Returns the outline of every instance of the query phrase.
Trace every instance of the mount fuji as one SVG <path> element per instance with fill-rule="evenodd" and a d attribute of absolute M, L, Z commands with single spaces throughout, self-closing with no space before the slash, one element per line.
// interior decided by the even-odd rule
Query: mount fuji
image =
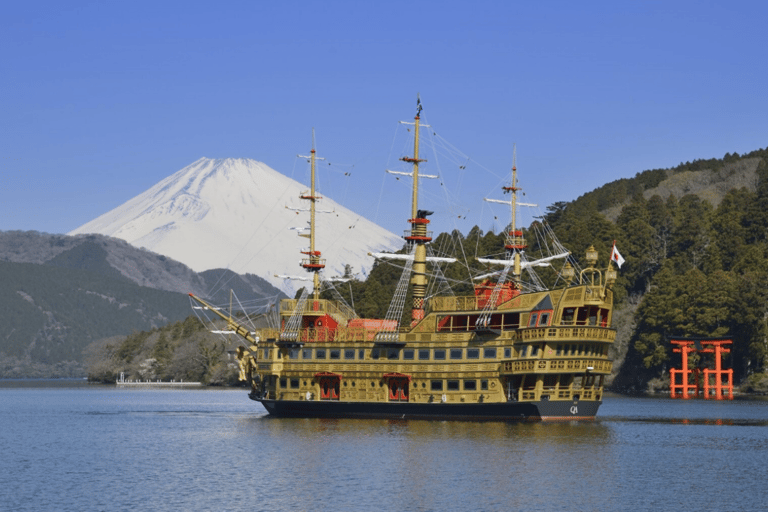
<path fill-rule="evenodd" d="M 177 260 L 197 272 L 219 268 L 257 275 L 289 293 L 300 287 L 274 275 L 281 274 L 308 276 L 300 266 L 302 250 L 308 250 L 309 240 L 297 237 L 297 229 L 307 226 L 309 214 L 292 210 L 285 207 L 308 208 L 308 203 L 297 198 L 310 188 L 283 175 L 263 163 L 248 159 L 215 159 L 201 158 L 125 203 L 72 231 L 69 235 L 96 233 L 122 239 L 131 244 Z M 316 244 L 326 262 L 325 276 L 342 275 L 348 264 L 354 272 L 367 273 L 374 261 L 367 253 L 401 249 L 403 242 L 401 238 L 324 196 L 317 208 L 332 213 L 318 216 L 316 224 Z"/>

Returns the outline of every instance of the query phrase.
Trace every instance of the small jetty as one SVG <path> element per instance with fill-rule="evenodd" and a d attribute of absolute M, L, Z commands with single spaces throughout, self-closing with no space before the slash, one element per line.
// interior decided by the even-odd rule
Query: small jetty
<path fill-rule="evenodd" d="M 120 378 L 116 380 L 116 386 L 119 388 L 188 388 L 201 387 L 203 386 L 201 382 L 188 381 L 178 380 L 165 381 L 139 380 L 126 380 L 123 372 L 120 373 Z"/>

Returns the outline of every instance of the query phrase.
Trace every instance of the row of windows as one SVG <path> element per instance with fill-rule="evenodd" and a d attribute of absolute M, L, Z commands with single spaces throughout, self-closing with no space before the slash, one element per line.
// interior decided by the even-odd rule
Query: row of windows
<path fill-rule="evenodd" d="M 602 349 L 600 349 L 591 344 L 584 345 L 566 344 L 558 344 L 556 347 L 556 356 L 589 356 L 602 355 Z"/>
<path fill-rule="evenodd" d="M 382 348 L 370 349 L 370 358 L 374 360 L 384 359 L 393 361 L 397 360 L 410 361 L 417 360 L 422 361 L 463 360 L 496 359 L 501 353 L 506 360 L 512 357 L 512 348 L 486 348 L 418 349 Z M 321 360 L 364 360 L 366 349 L 359 349 L 294 348 L 288 352 L 288 359 Z M 591 344 L 557 344 L 555 348 L 556 356 L 590 356 L 601 355 L 603 351 Z M 541 348 L 537 345 L 526 345 L 517 347 L 518 357 L 538 357 Z M 263 349 L 262 354 L 267 361 L 270 357 L 270 349 Z"/>
<path fill-rule="evenodd" d="M 461 390 L 468 391 L 476 391 L 478 388 L 478 384 L 477 380 L 449 380 L 445 381 L 441 380 L 430 380 L 430 390 L 436 392 L 445 390 L 452 391 L 457 391 Z M 488 380 L 484 379 L 480 381 L 480 390 L 488 390 Z"/>
<path fill-rule="evenodd" d="M 473 379 L 465 380 L 430 380 L 430 390 L 435 392 L 444 390 L 453 391 L 475 391 L 479 389 L 483 391 L 488 390 L 488 379 L 480 379 L 478 388 L 478 381 Z M 283 389 L 299 389 L 300 385 L 300 378 L 286 378 L 284 377 L 280 379 L 280 387 Z M 422 383 L 422 387 L 426 387 L 426 383 Z"/>
<path fill-rule="evenodd" d="M 492 348 L 476 348 L 432 349 L 375 348 L 370 350 L 370 358 L 376 360 L 380 359 L 409 361 L 416 360 L 426 361 L 430 360 L 437 361 L 449 359 L 454 360 L 461 360 L 465 358 L 470 360 L 487 359 L 496 359 L 502 349 Z M 289 359 L 320 360 L 330 359 L 335 360 L 365 360 L 365 349 L 294 348 L 289 350 L 287 355 Z M 262 354 L 264 359 L 270 359 L 270 349 L 263 349 Z M 503 353 L 505 358 L 511 357 L 512 352 L 510 348 L 504 348 Z"/>
<path fill-rule="evenodd" d="M 561 325 L 595 325 L 606 326 L 610 310 L 593 306 L 564 308 L 561 319 Z M 437 331 L 475 331 L 478 315 L 464 315 L 450 315 L 442 317 L 438 320 Z M 496 313 L 491 316 L 489 326 L 497 329 L 510 330 L 517 329 L 526 325 L 521 319 L 520 313 Z M 528 316 L 527 327 L 542 327 L 550 325 L 554 315 L 554 310 L 532 311 Z"/>

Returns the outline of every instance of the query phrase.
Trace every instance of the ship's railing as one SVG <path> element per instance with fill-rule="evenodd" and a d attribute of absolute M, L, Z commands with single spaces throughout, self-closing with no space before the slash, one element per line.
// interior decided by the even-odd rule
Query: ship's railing
<path fill-rule="evenodd" d="M 526 360 L 506 361 L 502 363 L 502 373 L 534 373 L 557 372 L 572 372 L 589 371 L 605 373 L 609 373 L 612 369 L 612 362 L 607 360 L 587 359 L 532 359 Z"/>
<path fill-rule="evenodd" d="M 471 311 L 479 309 L 478 304 L 477 297 L 473 296 L 441 296 L 437 297 L 431 297 L 428 301 L 428 311 Z"/>
<path fill-rule="evenodd" d="M 307 299 L 304 307 L 302 313 L 325 313 L 336 317 L 340 317 L 339 320 L 356 318 L 357 316 L 354 310 L 342 303 L 323 299 L 317 300 Z M 292 313 L 296 308 L 298 300 L 294 299 L 282 299 L 280 305 L 281 311 Z"/>
<path fill-rule="evenodd" d="M 270 339 L 277 339 L 280 334 L 280 330 L 276 329 L 266 328 L 257 329 L 254 333 L 254 336 L 260 341 L 264 341 Z"/>
<path fill-rule="evenodd" d="M 601 327 L 576 327 L 556 327 L 524 328 L 519 331 L 520 338 L 524 342 L 530 342 L 546 340 L 586 340 L 612 342 L 615 341 L 616 331 L 612 329 Z"/>
<path fill-rule="evenodd" d="M 373 342 L 377 333 L 381 332 L 381 329 L 374 329 L 362 327 L 342 327 L 340 326 L 334 329 L 323 327 L 301 329 L 298 334 L 297 341 L 305 343 L 344 342 Z"/>

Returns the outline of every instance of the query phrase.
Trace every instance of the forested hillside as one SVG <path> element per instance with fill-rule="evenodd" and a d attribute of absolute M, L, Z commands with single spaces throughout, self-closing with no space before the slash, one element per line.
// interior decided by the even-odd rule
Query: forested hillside
<path fill-rule="evenodd" d="M 238 385 L 238 366 L 233 354 L 239 342 L 236 337 L 210 333 L 196 317 L 190 315 L 187 319 L 145 331 L 136 331 L 125 337 L 102 339 L 91 344 L 85 349 L 88 379 L 95 382 L 114 383 L 122 372 L 127 380 L 150 380 L 200 382 L 210 385 Z"/>
<path fill-rule="evenodd" d="M 0 261 L 0 377 L 68 377 L 83 376 L 82 349 L 88 344 L 101 338 L 127 334 L 136 329 L 147 329 L 181 319 L 189 315 L 189 302 L 183 294 L 141 287 L 120 276 L 106 276 L 86 270 L 70 268 L 63 270 L 54 266 Z"/>
<path fill-rule="evenodd" d="M 563 202 L 549 206 L 544 220 L 578 261 L 592 244 L 600 251 L 599 266 L 606 266 L 613 240 L 626 259 L 615 287 L 617 341 L 614 389 L 628 393 L 665 388 L 670 364 L 680 365 L 673 357 L 667 337 L 730 337 L 734 343 L 729 363 L 734 369 L 736 382 L 746 383 L 746 388 L 762 390 L 768 380 L 763 373 L 768 352 L 766 321 L 768 311 L 768 150 L 758 150 L 745 155 L 728 154 L 722 159 L 698 160 L 669 169 L 648 170 L 630 179 L 616 180 L 569 203 Z M 457 232 L 439 235 L 431 245 L 446 255 L 458 256 L 462 263 L 450 264 L 445 272 L 447 279 L 467 280 L 469 267 L 477 267 L 474 257 L 502 252 L 503 236 L 474 228 L 465 236 Z M 385 263 L 376 264 L 366 282 L 353 281 L 338 290 L 364 317 L 384 317 L 401 269 Z M 545 281 L 553 281 L 554 274 L 543 273 Z M 466 266 L 462 253 L 471 255 Z M 462 293 L 472 293 L 469 284 Z"/>
<path fill-rule="evenodd" d="M 570 203 L 553 205 L 547 218 L 566 245 L 578 249 L 584 245 L 584 232 L 599 233 L 606 244 L 615 239 L 627 262 L 620 271 L 618 301 L 638 306 L 626 358 L 613 388 L 631 392 L 668 386 L 668 369 L 680 363 L 671 352 L 668 337 L 727 337 L 733 339 L 733 350 L 728 364 L 732 365 L 737 383 L 749 378 L 748 386 L 760 388 L 766 361 L 766 330 L 768 261 L 768 150 L 759 150 L 742 156 L 727 153 L 724 158 L 682 164 L 673 169 L 645 171 L 632 179 L 613 182 Z M 604 213 L 618 212 L 615 222 L 610 222 Z"/>
<path fill-rule="evenodd" d="M 191 315 L 188 292 L 196 292 L 216 302 L 227 302 L 230 288 L 244 301 L 259 298 L 284 296 L 281 292 L 259 277 L 252 275 L 239 275 L 229 270 L 219 269 L 196 273 L 184 265 L 163 256 L 136 248 L 120 240 L 99 235 L 68 236 L 31 232 L 0 232 L 0 378 L 39 377 L 77 377 L 86 375 L 82 351 L 85 346 L 97 340 L 158 328 Z"/>

